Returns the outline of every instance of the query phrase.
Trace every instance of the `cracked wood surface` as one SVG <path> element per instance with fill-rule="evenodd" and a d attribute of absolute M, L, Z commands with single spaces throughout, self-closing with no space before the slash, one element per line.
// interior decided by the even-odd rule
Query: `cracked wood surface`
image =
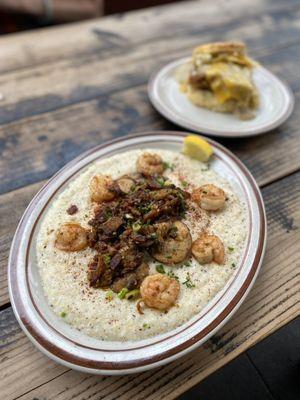
<path fill-rule="evenodd" d="M 53 28 L 1 37 L 0 44 L 0 210 L 0 391 L 5 399 L 98 399 L 172 399 L 299 314 L 299 234 L 300 213 L 299 179 L 300 150 L 298 101 L 300 94 L 298 65 L 300 57 L 300 5 L 298 0 L 278 1 L 264 0 L 216 1 L 202 0 L 176 4 Z M 256 283 L 239 311 L 223 329 L 202 347 L 168 366 L 129 377 L 96 377 L 78 373 L 57 365 L 35 349 L 21 331 L 12 313 L 7 292 L 7 258 L 12 238 L 18 222 L 28 203 L 45 181 L 67 162 L 82 152 L 105 140 L 131 133 L 162 129 L 179 129 L 161 117 L 149 104 L 146 85 L 151 72 L 165 63 L 188 54 L 196 44 L 221 38 L 245 40 L 251 55 L 289 83 L 295 93 L 296 107 L 290 119 L 282 126 L 262 136 L 240 140 L 219 140 L 246 163 L 262 188 L 267 210 L 269 235 L 266 258 Z"/>

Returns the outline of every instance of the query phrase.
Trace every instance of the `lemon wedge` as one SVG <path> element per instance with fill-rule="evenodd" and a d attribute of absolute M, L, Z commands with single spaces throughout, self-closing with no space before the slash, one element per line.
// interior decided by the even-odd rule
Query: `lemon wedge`
<path fill-rule="evenodd" d="M 202 162 L 207 162 L 210 157 L 213 153 L 213 149 L 212 147 L 207 141 L 200 137 L 195 135 L 189 135 L 185 137 L 184 141 L 183 150 L 183 154 Z"/>

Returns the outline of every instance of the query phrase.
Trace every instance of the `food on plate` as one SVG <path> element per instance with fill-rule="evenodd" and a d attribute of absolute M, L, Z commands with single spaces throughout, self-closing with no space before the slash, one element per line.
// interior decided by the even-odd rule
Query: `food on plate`
<path fill-rule="evenodd" d="M 254 68 L 257 64 L 250 58 L 246 54 L 246 45 L 240 42 L 230 41 L 232 42 L 218 42 L 201 45 L 194 49 L 191 61 L 179 68 L 176 72 L 176 77 L 179 82 L 181 91 L 186 94 L 189 100 L 197 106 L 224 113 L 231 113 L 236 115 L 242 119 L 250 119 L 255 117 L 255 112 L 259 106 L 259 94 L 254 82 L 252 74 Z"/>
<path fill-rule="evenodd" d="M 217 235 L 211 235 L 204 233 L 194 241 L 192 245 L 192 253 L 199 263 L 204 264 L 209 263 L 214 261 L 219 264 L 223 264 L 225 257 L 225 250 L 222 242 Z"/>
<path fill-rule="evenodd" d="M 223 208 L 225 204 L 226 198 L 225 192 L 220 188 L 212 184 L 206 184 L 193 190 L 192 195 L 192 199 L 198 204 L 199 204 L 202 209 L 209 211 L 214 211 L 219 210 Z"/>
<path fill-rule="evenodd" d="M 157 154 L 149 153 L 146 152 L 139 157 L 136 164 L 137 170 L 137 172 L 142 174 L 146 176 L 156 175 L 160 175 L 163 173 L 164 169 L 163 161 L 161 157 Z"/>
<path fill-rule="evenodd" d="M 143 301 L 148 307 L 160 310 L 167 310 L 172 307 L 175 303 L 179 295 L 180 291 L 180 284 L 176 279 L 168 277 L 164 275 L 160 274 L 154 274 L 146 277 L 143 281 L 140 288 L 141 296 Z"/>
<path fill-rule="evenodd" d="M 156 224 L 156 228 L 157 240 L 151 251 L 151 254 L 155 260 L 156 260 L 167 265 L 173 265 L 185 261 L 188 257 L 190 253 L 192 242 L 192 238 L 190 232 L 188 228 L 184 223 L 180 221 L 176 221 L 172 222 L 167 221 Z"/>
<path fill-rule="evenodd" d="M 56 238 L 54 244 L 57 249 L 64 251 L 69 251 L 74 252 L 82 250 L 87 247 L 88 242 L 87 237 L 87 230 L 85 229 L 77 223 L 66 223 L 61 225 L 56 234 Z"/>
<path fill-rule="evenodd" d="M 246 239 L 248 222 L 244 204 L 227 181 L 215 172 L 211 166 L 198 160 L 195 151 L 193 159 L 187 154 L 166 150 L 146 149 L 129 151 L 96 161 L 72 179 L 52 202 L 40 226 L 37 239 L 37 259 L 45 296 L 53 311 L 67 323 L 85 334 L 99 339 L 120 341 L 137 340 L 167 332 L 183 324 L 202 310 L 224 286 L 233 275 L 242 254 Z M 206 153 L 211 157 L 211 150 L 201 142 L 200 149 L 206 148 Z"/>
<path fill-rule="evenodd" d="M 90 182 L 89 187 L 90 188 L 91 200 L 97 202 L 102 202 L 111 201 L 115 197 L 115 193 L 113 191 L 109 190 L 110 185 L 112 185 L 113 181 L 109 176 L 105 176 L 100 174 L 93 176 L 93 177 Z"/>

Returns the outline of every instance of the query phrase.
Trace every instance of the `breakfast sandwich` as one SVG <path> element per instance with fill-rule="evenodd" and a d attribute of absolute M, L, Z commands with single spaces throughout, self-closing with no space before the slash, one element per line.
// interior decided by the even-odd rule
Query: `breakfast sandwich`
<path fill-rule="evenodd" d="M 252 78 L 252 71 L 256 63 L 246 55 L 246 46 L 240 42 L 216 42 L 202 45 L 194 49 L 192 59 L 184 74 L 180 74 L 181 89 L 187 96 L 192 103 L 198 106 L 219 112 L 236 114 L 242 119 L 249 119 L 255 116 L 254 111 L 259 107 L 259 95 Z"/>

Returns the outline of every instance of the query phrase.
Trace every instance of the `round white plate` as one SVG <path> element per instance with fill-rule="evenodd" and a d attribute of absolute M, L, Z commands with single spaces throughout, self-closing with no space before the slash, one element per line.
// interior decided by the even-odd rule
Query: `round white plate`
<path fill-rule="evenodd" d="M 231 114 L 225 114 L 212 111 L 193 105 L 184 94 L 180 92 L 178 82 L 175 80 L 174 75 L 177 68 L 191 59 L 189 58 L 183 58 L 168 64 L 153 74 L 149 81 L 148 90 L 149 97 L 154 107 L 165 117 L 171 121 L 187 129 L 207 135 L 229 137 L 246 137 L 260 134 L 270 130 L 282 124 L 290 115 L 294 106 L 294 97 L 292 92 L 288 86 L 267 69 L 261 66 L 254 68 L 253 73 L 253 79 L 259 91 L 261 104 L 256 113 L 256 117 L 251 120 L 244 121 Z"/>
<path fill-rule="evenodd" d="M 37 263 L 36 246 L 36 239 L 41 221 L 51 204 L 73 179 L 94 161 L 133 149 L 167 149 L 175 151 L 181 150 L 185 134 L 177 132 L 149 132 L 149 133 L 130 136 L 105 143 L 88 151 L 68 164 L 47 183 L 34 198 L 23 215 L 14 237 L 9 258 L 8 272 L 10 299 L 15 314 L 22 328 L 32 342 L 42 351 L 57 362 L 72 368 L 89 373 L 110 375 L 115 374 L 126 374 L 145 370 L 165 364 L 185 354 L 200 345 L 213 335 L 233 314 L 242 302 L 252 286 L 257 275 L 263 258 L 266 239 L 266 220 L 263 202 L 259 189 L 246 167 L 229 151 L 217 143 L 209 140 L 215 152 L 210 166 L 229 181 L 237 194 L 247 205 L 249 228 L 244 250 L 240 260 L 232 276 L 223 288 L 201 312 L 176 329 L 144 340 L 123 342 L 98 340 L 88 336 L 70 326 L 54 314 L 45 297 L 42 286 Z"/>

